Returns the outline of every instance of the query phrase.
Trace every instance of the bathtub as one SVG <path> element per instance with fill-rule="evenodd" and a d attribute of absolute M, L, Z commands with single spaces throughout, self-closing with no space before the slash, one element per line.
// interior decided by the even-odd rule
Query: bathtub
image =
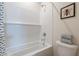
<path fill-rule="evenodd" d="M 36 42 L 32 42 L 28 44 L 24 44 L 17 47 L 7 48 L 7 56 L 52 56 L 53 54 L 53 50 L 52 52 L 53 48 L 52 50 L 52 45 L 44 46 L 40 45 L 40 43 L 38 42 L 34 43 Z"/>
<path fill-rule="evenodd" d="M 52 55 L 53 51 L 52 53 L 52 46 L 48 44 L 45 46 L 43 46 L 40 39 L 41 39 L 40 36 L 40 31 L 41 33 L 40 29 L 41 31 L 41 26 L 39 25 L 31 25 L 27 24 L 13 23 L 7 23 L 7 28 L 6 26 L 7 30 L 6 38 L 7 40 L 7 50 L 6 48 L 7 52 L 7 56 L 36 56 L 41 55 L 39 56 L 46 55 Z"/>

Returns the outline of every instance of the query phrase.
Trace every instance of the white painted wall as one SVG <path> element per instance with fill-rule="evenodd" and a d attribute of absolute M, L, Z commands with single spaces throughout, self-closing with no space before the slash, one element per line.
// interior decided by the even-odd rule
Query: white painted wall
<path fill-rule="evenodd" d="M 64 2 L 63 2 L 61 3 L 52 3 L 54 4 L 53 7 L 53 11 L 54 25 L 54 36 L 53 43 L 54 51 L 54 55 L 57 55 L 57 50 L 55 49 L 57 49 L 56 45 L 56 41 L 59 40 L 60 40 L 60 38 L 63 33 L 68 34 L 70 34 L 74 36 L 74 40 L 73 41 L 75 45 L 76 43 L 79 47 L 79 25 L 78 27 L 79 23 L 79 3 L 76 3 L 76 16 L 71 18 L 69 18 L 62 20 L 60 18 L 60 9 L 65 6 L 71 3 L 72 2 L 66 2 L 68 3 Z M 79 56 L 79 51 L 78 54 Z M 78 48 L 78 50 L 79 50 L 79 49 Z"/>
<path fill-rule="evenodd" d="M 6 21 L 10 23 L 13 23 L 11 22 L 16 23 L 14 22 L 19 23 L 32 24 L 40 24 L 40 7 L 39 3 L 29 2 L 6 2 L 5 4 L 6 8 L 5 6 L 6 10 Z"/>
<path fill-rule="evenodd" d="M 52 4 L 48 2 L 48 3 L 45 2 L 40 5 L 47 5 L 45 7 L 41 7 L 40 18 L 40 23 L 42 27 L 41 36 L 41 40 L 43 37 L 43 33 L 44 33 L 48 34 L 46 36 L 46 43 L 45 41 L 46 45 L 50 45 L 48 44 L 52 45 L 53 33 L 53 20 L 52 15 L 53 17 L 52 12 Z"/>

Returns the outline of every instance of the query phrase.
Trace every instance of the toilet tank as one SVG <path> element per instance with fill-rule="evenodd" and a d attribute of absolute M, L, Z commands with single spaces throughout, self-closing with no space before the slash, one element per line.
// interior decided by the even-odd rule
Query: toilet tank
<path fill-rule="evenodd" d="M 77 45 L 73 45 L 72 43 L 72 45 L 65 43 L 64 43 L 60 41 L 55 42 L 57 43 L 57 52 L 58 56 L 75 56 L 77 53 L 78 46 Z"/>

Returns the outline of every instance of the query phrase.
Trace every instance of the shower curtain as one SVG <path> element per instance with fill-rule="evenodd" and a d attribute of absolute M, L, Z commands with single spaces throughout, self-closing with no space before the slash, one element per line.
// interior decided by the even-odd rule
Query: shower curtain
<path fill-rule="evenodd" d="M 0 2 L 0 56 L 4 56 L 6 54 L 5 51 L 6 50 L 5 47 L 6 42 L 5 41 L 5 22 L 4 17 L 5 19 L 4 15 L 5 17 L 4 8 L 4 2 Z"/>

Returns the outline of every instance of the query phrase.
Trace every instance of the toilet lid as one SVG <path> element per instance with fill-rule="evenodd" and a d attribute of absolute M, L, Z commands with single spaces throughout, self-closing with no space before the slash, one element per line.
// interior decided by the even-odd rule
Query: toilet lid
<path fill-rule="evenodd" d="M 58 45 L 71 48 L 78 48 L 78 46 L 74 44 L 70 45 L 71 44 L 64 43 L 60 41 L 56 41 L 57 45 Z"/>

